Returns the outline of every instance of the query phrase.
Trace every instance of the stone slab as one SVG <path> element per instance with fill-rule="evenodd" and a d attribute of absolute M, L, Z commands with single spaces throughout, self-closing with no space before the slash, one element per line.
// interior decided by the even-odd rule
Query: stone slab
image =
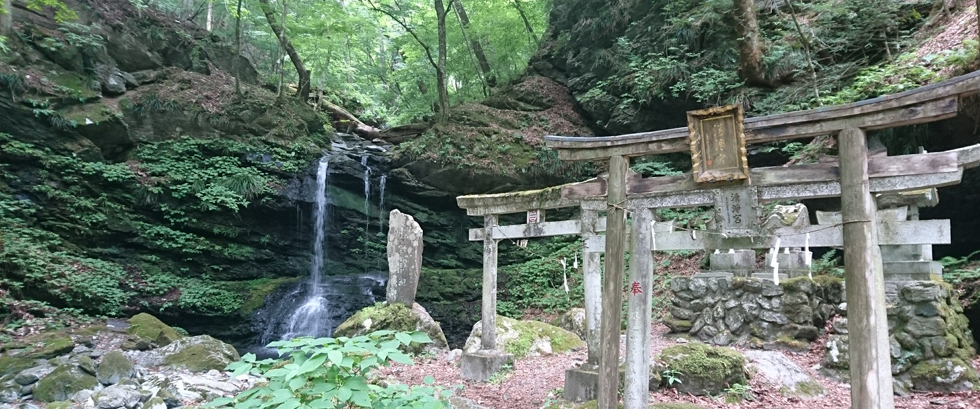
<path fill-rule="evenodd" d="M 736 250 L 733 252 L 726 252 L 714 253 L 710 255 L 710 261 L 709 265 L 712 270 L 722 271 L 739 270 L 751 270 L 756 268 L 756 255 L 754 250 Z"/>
<path fill-rule="evenodd" d="M 482 350 L 472 353 L 464 353 L 461 358 L 460 371 L 463 378 L 480 382 L 484 382 L 488 380 L 504 366 L 514 362 L 514 355 L 494 350 Z"/>
<path fill-rule="evenodd" d="M 773 281 L 773 276 L 774 276 L 772 272 L 764 272 L 762 273 L 754 273 L 751 277 L 753 278 L 766 280 Z M 780 280 L 784 280 L 790 277 L 787 274 L 779 273 Z"/>
<path fill-rule="evenodd" d="M 389 304 L 402 303 L 410 307 L 414 304 L 421 268 L 423 245 L 423 231 L 419 225 L 412 216 L 402 213 L 397 209 L 390 211 L 389 220 L 389 230 L 387 238 L 387 255 L 389 267 L 389 277 L 386 290 L 386 300 Z"/>
<path fill-rule="evenodd" d="M 578 367 L 565 370 L 565 382 L 563 390 L 563 398 L 573 402 L 583 402 L 597 399 L 598 389 L 598 373 L 595 369 L 591 370 Z"/>
<path fill-rule="evenodd" d="M 942 265 L 935 261 L 898 261 L 896 262 L 883 262 L 883 272 L 885 280 L 892 281 L 923 280 L 930 280 L 933 275 L 942 276 Z"/>
<path fill-rule="evenodd" d="M 811 377 L 799 366 L 779 351 L 768 351 L 748 350 L 743 353 L 754 365 L 764 377 L 777 386 L 782 394 L 800 397 L 815 397 L 822 396 L 825 392 L 820 383 Z"/>

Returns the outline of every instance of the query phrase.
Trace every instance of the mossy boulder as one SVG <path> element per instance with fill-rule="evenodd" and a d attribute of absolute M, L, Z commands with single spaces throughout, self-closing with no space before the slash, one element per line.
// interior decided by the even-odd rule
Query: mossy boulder
<path fill-rule="evenodd" d="M 420 331 L 426 333 L 432 341 L 432 343 L 417 346 L 410 352 L 417 353 L 424 351 L 437 353 L 448 349 L 448 343 L 439 323 L 432 319 L 426 310 L 416 302 L 412 308 L 400 303 L 389 304 L 382 302 L 362 309 L 349 318 L 338 326 L 333 335 L 337 337 L 352 337 L 366 334 L 374 331 L 385 330 L 408 332 Z"/>
<path fill-rule="evenodd" d="M 50 334 L 44 334 L 33 337 L 27 340 L 32 346 L 22 354 L 23 357 L 29 359 L 48 359 L 53 358 L 70 353 L 74 349 L 75 345 L 74 341 L 68 336 L 63 334 L 54 333 Z"/>
<path fill-rule="evenodd" d="M 182 337 L 176 330 L 149 314 L 143 312 L 132 317 L 127 321 L 130 325 L 128 333 L 144 340 L 148 340 L 157 346 L 166 346 Z"/>
<path fill-rule="evenodd" d="M 498 348 L 518 358 L 530 355 L 545 355 L 555 353 L 561 353 L 585 346 L 584 342 L 574 333 L 549 324 L 537 321 L 522 321 L 497 315 L 496 320 L 496 340 Z M 481 348 L 482 321 L 478 321 L 473 327 L 463 349 L 469 354 L 477 351 Z"/>
<path fill-rule="evenodd" d="M 102 359 L 98 366 L 96 373 L 97 380 L 104 385 L 110 385 L 115 384 L 125 379 L 128 379 L 135 375 L 135 368 L 133 362 L 120 351 L 114 350 L 106 354 Z"/>
<path fill-rule="evenodd" d="M 99 384 L 95 376 L 85 373 L 76 366 L 69 364 L 59 366 L 53 371 L 39 380 L 33 390 L 34 398 L 39 401 L 48 402 L 64 401 L 68 400 L 77 392 L 83 390 L 96 388 Z"/>
<path fill-rule="evenodd" d="M 574 333 L 582 339 L 587 337 L 586 317 L 585 308 L 572 308 L 561 315 L 551 322 L 551 324 Z"/>
<path fill-rule="evenodd" d="M 960 358 L 950 358 L 932 359 L 921 362 L 911 368 L 911 380 L 915 390 L 950 392 L 973 390 L 980 383 L 976 370 L 969 364 Z"/>
<path fill-rule="evenodd" d="M 721 393 L 727 388 L 733 385 L 746 383 L 746 361 L 742 354 L 730 348 L 710 346 L 702 343 L 693 342 L 691 343 L 672 346 L 663 350 L 658 359 L 664 363 L 667 371 L 673 371 L 680 382 L 669 385 L 681 393 L 689 393 L 695 395 L 715 395 Z"/>
<path fill-rule="evenodd" d="M 170 366 L 184 369 L 194 372 L 205 372 L 211 370 L 223 370 L 231 363 L 239 360 L 240 356 L 234 347 L 207 335 L 203 335 L 179 339 L 160 349 L 160 352 L 164 354 L 164 363 Z"/>
<path fill-rule="evenodd" d="M 14 374 L 29 368 L 35 366 L 35 360 L 22 357 L 8 356 L 0 356 L 0 376 L 4 376 L 10 374 Z"/>

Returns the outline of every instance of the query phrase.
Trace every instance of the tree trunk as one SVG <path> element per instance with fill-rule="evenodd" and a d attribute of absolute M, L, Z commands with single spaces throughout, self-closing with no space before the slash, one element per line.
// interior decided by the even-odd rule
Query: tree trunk
<path fill-rule="evenodd" d="M 236 54 L 234 62 L 235 78 L 235 84 L 236 96 L 241 97 L 240 76 L 240 64 L 242 48 L 241 45 L 241 20 L 242 0 L 238 0 L 237 4 L 236 15 L 235 37 L 236 43 Z"/>
<path fill-rule="evenodd" d="M 277 98 L 281 98 L 283 94 L 284 80 L 284 57 L 282 54 L 282 50 L 284 47 L 281 40 L 279 43 L 279 50 L 277 53 L 278 58 L 280 62 L 279 65 L 279 81 L 277 91 Z M 280 22 L 285 30 L 286 2 L 285 0 L 280 0 L 282 4 L 281 18 Z"/>
<path fill-rule="evenodd" d="M 297 87 L 299 96 L 304 99 L 309 97 L 310 89 L 310 72 L 305 67 L 297 51 L 285 34 L 283 26 L 275 19 L 274 11 L 270 5 L 268 0 L 259 0 L 260 5 L 272 30 L 277 37 L 281 41 L 286 52 L 289 56 L 298 74 L 299 82 Z"/>
<path fill-rule="evenodd" d="M 496 86 L 496 80 L 495 76 L 492 72 L 489 62 L 478 37 L 470 37 L 469 42 L 471 49 L 476 57 L 479 65 L 479 68 L 483 75 L 486 85 L 491 88 Z M 470 23 L 462 2 L 462 0 L 455 0 L 453 4 L 461 24 L 461 29 L 465 38 Z"/>
<path fill-rule="evenodd" d="M 9 34 L 12 30 L 12 15 L 11 0 L 2 0 L 2 8 L 0 8 L 0 35 L 5 35 Z"/>
<path fill-rule="evenodd" d="M 449 100 L 447 84 L 446 67 L 447 38 L 446 17 L 448 10 L 444 5 L 443 0 L 435 0 L 434 4 L 437 14 L 438 40 L 438 61 L 436 67 L 438 99 L 438 112 L 436 113 L 437 123 L 445 123 L 449 117 Z M 451 3 L 455 0 L 450 0 Z"/>
<path fill-rule="evenodd" d="M 754 0 L 733 0 L 734 10 L 735 32 L 738 39 L 739 57 L 739 74 L 749 85 L 764 86 L 772 86 L 773 82 L 765 77 L 762 62 L 764 48 L 757 19 Z"/>
<path fill-rule="evenodd" d="M 975 6 L 977 14 L 978 32 L 978 40 L 980 40 L 980 0 L 976 0 L 975 2 Z"/>
<path fill-rule="evenodd" d="M 207 6 L 206 29 L 206 31 L 211 32 L 212 30 L 213 7 L 213 0 L 209 0 Z"/>
<path fill-rule="evenodd" d="M 524 23 L 526 30 L 529 35 L 529 37 L 533 39 L 534 35 L 534 31 L 527 17 L 519 0 L 513 0 L 514 6 L 518 11 Z"/>

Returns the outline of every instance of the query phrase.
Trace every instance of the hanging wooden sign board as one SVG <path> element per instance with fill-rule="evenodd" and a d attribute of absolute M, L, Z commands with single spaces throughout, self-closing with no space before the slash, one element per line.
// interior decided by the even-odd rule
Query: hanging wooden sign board
<path fill-rule="evenodd" d="M 694 176 L 698 183 L 729 181 L 749 178 L 749 169 L 746 157 L 745 138 L 743 127 L 743 114 L 741 105 L 732 105 L 687 112 L 688 124 Z"/>

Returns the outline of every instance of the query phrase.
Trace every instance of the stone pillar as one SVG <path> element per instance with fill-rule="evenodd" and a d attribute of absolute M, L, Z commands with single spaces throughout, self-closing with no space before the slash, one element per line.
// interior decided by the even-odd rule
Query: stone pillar
<path fill-rule="evenodd" d="M 588 350 L 587 361 L 578 367 L 568 368 L 565 373 L 565 384 L 563 390 L 563 397 L 567 400 L 575 402 L 583 402 L 596 399 L 598 384 L 598 367 L 600 352 L 601 288 L 601 274 L 600 253 L 591 251 L 585 243 L 591 238 L 597 236 L 598 214 L 597 210 L 587 209 L 583 207 L 581 211 L 581 233 L 583 240 L 583 281 L 586 317 L 586 342 Z"/>
<path fill-rule="evenodd" d="M 406 305 L 410 308 L 413 306 L 420 274 L 423 248 L 423 231 L 419 225 L 412 216 L 402 213 L 397 209 L 390 211 L 389 220 L 389 230 L 387 238 L 387 253 L 389 268 L 389 277 L 386 289 L 386 300 L 388 304 L 401 303 Z"/>
<path fill-rule="evenodd" d="M 711 271 L 732 273 L 734 276 L 743 277 L 747 277 L 751 275 L 752 271 L 756 269 L 756 255 L 754 250 L 748 249 L 737 249 L 739 250 L 724 251 L 717 253 L 711 253 L 709 260 L 709 266 Z"/>
<path fill-rule="evenodd" d="M 462 378 L 478 381 L 486 381 L 504 365 L 513 362 L 513 356 L 497 349 L 496 338 L 497 255 L 497 241 L 493 237 L 493 233 L 498 224 L 498 215 L 486 215 L 484 219 L 485 223 L 484 230 L 483 288 L 482 302 L 481 347 L 479 351 L 471 354 L 463 353 L 460 365 Z"/>
<path fill-rule="evenodd" d="M 650 208 L 634 209 L 633 238 L 628 285 L 627 342 L 624 397 L 625 409 L 646 409 L 648 405 L 651 339 L 652 275 L 654 264 L 652 249 L 652 229 L 653 215 Z"/>
<path fill-rule="evenodd" d="M 485 215 L 485 222 L 483 271 L 482 316 L 481 350 L 493 350 L 497 349 L 496 340 L 496 306 L 497 284 L 497 241 L 493 239 L 493 230 L 497 225 L 497 215 Z"/>

